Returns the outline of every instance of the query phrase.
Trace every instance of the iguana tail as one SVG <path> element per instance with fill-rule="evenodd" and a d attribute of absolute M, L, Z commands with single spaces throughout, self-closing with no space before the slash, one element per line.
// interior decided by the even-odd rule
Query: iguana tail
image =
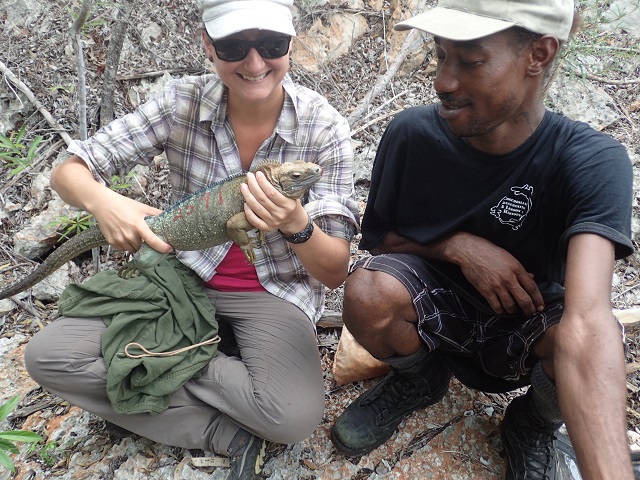
<path fill-rule="evenodd" d="M 97 226 L 92 226 L 64 243 L 50 254 L 35 270 L 18 282 L 0 290 L 0 300 L 10 297 L 26 290 L 41 281 L 63 265 L 79 255 L 93 248 L 107 244 L 106 240 L 100 230 Z"/>

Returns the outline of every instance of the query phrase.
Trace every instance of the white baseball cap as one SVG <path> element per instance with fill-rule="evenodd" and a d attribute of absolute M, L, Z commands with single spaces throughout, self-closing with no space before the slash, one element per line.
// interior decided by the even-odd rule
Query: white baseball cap
<path fill-rule="evenodd" d="M 202 20 L 209 35 L 214 41 L 241 31 L 252 29 L 268 30 L 288 35 L 295 36 L 296 32 L 293 24 L 291 8 L 294 0 L 202 0 L 201 7 Z"/>

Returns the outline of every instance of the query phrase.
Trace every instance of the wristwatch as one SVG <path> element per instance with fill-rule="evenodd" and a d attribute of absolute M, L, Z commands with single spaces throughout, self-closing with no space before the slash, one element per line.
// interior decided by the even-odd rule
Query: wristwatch
<path fill-rule="evenodd" d="M 279 230 L 279 232 L 283 235 L 284 239 L 291 243 L 296 244 L 301 244 L 306 242 L 311 237 L 314 230 L 314 226 L 311 218 L 309 215 L 309 219 L 307 227 L 301 231 L 290 236 L 286 236 L 283 232 Z"/>

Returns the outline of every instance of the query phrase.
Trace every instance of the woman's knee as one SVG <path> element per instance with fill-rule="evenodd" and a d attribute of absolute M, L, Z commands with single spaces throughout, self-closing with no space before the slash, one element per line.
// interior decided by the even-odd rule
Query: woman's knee
<path fill-rule="evenodd" d="M 285 402 L 270 419 L 270 425 L 266 426 L 265 437 L 272 441 L 285 444 L 296 443 L 308 438 L 315 430 L 322 420 L 324 409 L 324 391 L 311 395 L 299 395 L 294 399 Z"/>
<path fill-rule="evenodd" d="M 49 325 L 34 335 L 25 348 L 24 358 L 25 368 L 34 381 L 45 387 L 68 388 L 68 375 L 95 370 L 94 365 L 97 359 L 101 362 L 100 336 L 105 326 L 100 319 L 90 318 L 75 319 L 63 317 Z"/>
<path fill-rule="evenodd" d="M 46 366 L 46 362 L 43 362 L 43 354 L 47 351 L 50 344 L 45 333 L 42 329 L 32 337 L 25 347 L 24 356 L 24 363 L 27 371 L 31 378 L 39 384 L 42 385 L 47 377 L 44 373 Z"/>

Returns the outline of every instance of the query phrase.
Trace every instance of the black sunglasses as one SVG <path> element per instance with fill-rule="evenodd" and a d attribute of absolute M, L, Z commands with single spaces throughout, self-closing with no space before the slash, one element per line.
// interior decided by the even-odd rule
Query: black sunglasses
<path fill-rule="evenodd" d="M 231 62 L 235 62 L 243 60 L 248 54 L 252 47 L 256 50 L 263 59 L 274 59 L 284 57 L 288 52 L 291 38 L 288 34 L 282 36 L 270 36 L 251 41 L 238 38 L 227 38 L 214 41 L 209 38 L 215 50 L 217 57 L 221 60 Z"/>

